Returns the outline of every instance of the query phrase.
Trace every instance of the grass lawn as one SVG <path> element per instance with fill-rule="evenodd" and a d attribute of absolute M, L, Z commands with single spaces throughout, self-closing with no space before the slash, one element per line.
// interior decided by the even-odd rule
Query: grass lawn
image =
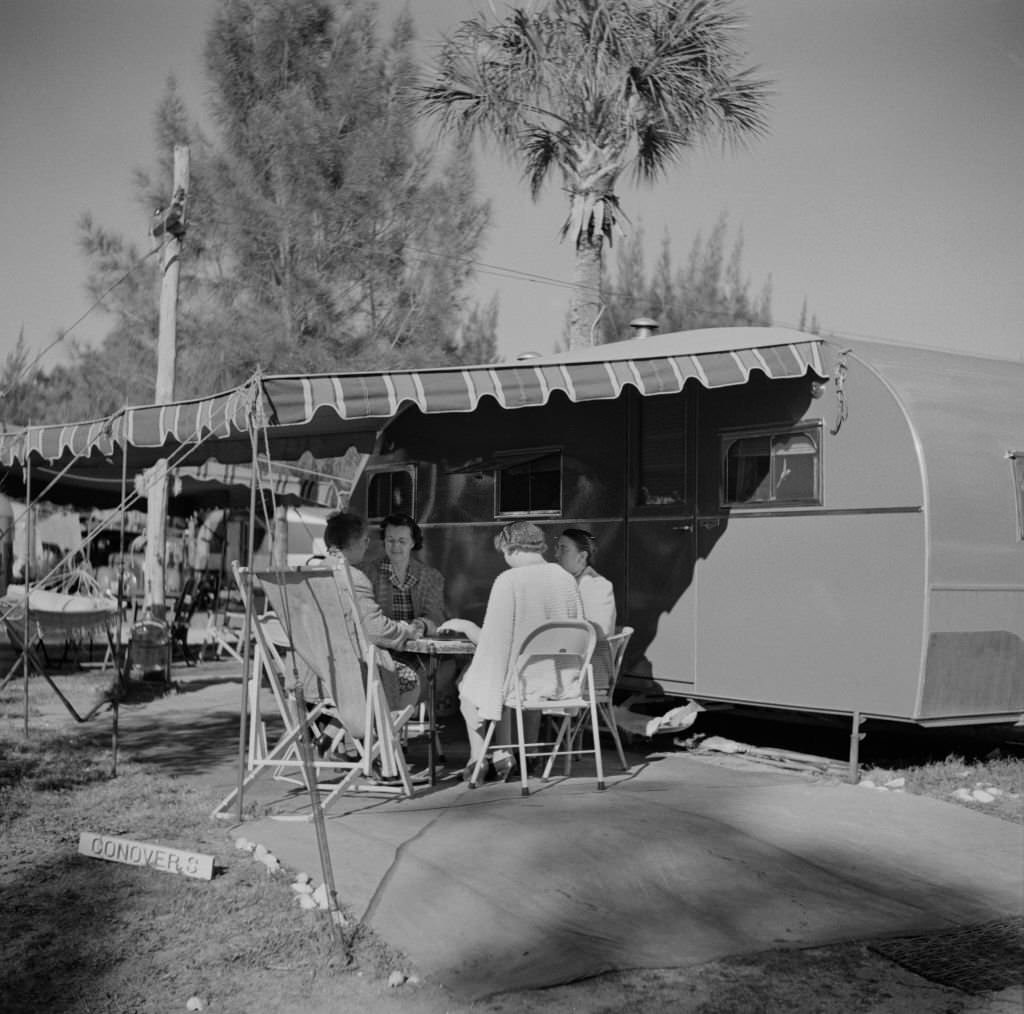
<path fill-rule="evenodd" d="M 0 1009 L 5 1011 L 162 1012 L 184 1010 L 190 996 L 200 996 L 214 1009 L 263 1009 L 284 1009 L 287 998 L 306 994 L 310 982 L 349 974 L 349 954 L 374 976 L 387 972 L 388 954 L 348 928 L 339 944 L 323 912 L 301 910 L 285 875 L 272 876 L 248 855 L 234 850 L 223 828 L 210 822 L 210 797 L 185 781 L 146 773 L 126 762 L 115 779 L 110 777 L 110 754 L 73 737 L 51 736 L 30 740 L 0 739 L 0 833 L 5 847 L 0 877 L 0 909 L 4 914 L 0 951 L 5 980 L 0 988 Z M 215 855 L 215 877 L 208 882 L 78 855 L 78 835 L 84 830 Z"/>

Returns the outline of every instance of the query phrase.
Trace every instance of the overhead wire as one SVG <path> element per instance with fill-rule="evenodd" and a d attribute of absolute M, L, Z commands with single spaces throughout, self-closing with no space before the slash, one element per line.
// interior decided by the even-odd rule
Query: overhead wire
<path fill-rule="evenodd" d="M 619 289 L 606 287 L 580 286 L 574 282 L 505 266 L 491 264 L 468 257 L 456 257 L 440 252 L 409 244 L 407 249 L 424 257 L 452 260 L 471 266 L 480 273 L 494 277 L 571 289 L 584 288 L 607 296 L 636 297 L 635 293 Z M 784 327 L 816 334 L 822 337 L 850 338 L 910 345 L 916 344 L 900 339 L 836 327 L 820 328 L 815 332 L 810 332 L 791 321 L 774 318 L 770 321 L 773 326 Z"/>
<path fill-rule="evenodd" d="M 162 247 L 155 247 L 106 288 L 82 314 L 67 328 L 60 331 L 57 337 L 47 345 L 30 361 L 21 369 L 16 377 L 12 379 L 7 388 L 0 392 L 0 398 L 5 397 L 14 386 L 24 381 L 30 373 L 46 354 L 62 341 L 97 308 L 110 293 L 144 265 L 148 259 L 158 252 Z"/>

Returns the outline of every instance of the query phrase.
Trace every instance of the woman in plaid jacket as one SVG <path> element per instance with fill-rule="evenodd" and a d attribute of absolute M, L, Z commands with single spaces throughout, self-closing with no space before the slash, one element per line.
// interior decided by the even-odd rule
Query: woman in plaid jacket
<path fill-rule="evenodd" d="M 445 579 L 439 571 L 413 558 L 411 554 L 422 548 L 422 534 L 419 526 L 413 518 L 405 514 L 391 514 L 381 522 L 380 532 L 386 556 L 365 568 L 373 586 L 374 596 L 385 615 L 392 619 L 408 622 L 418 620 L 424 623 L 427 634 L 433 634 L 447 616 L 444 597 Z"/>

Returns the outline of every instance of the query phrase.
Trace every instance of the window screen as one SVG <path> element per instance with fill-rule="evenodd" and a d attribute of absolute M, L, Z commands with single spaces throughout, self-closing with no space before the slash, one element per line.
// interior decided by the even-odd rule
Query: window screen
<path fill-rule="evenodd" d="M 561 512 L 562 460 L 561 451 L 539 451 L 511 455 L 506 459 L 499 458 L 495 463 L 497 508 L 496 514 L 503 515 L 553 514 Z"/>
<path fill-rule="evenodd" d="M 762 432 L 723 436 L 723 505 L 772 505 L 794 503 L 820 503 L 820 430 Z"/>
<path fill-rule="evenodd" d="M 392 513 L 404 513 L 414 516 L 414 476 L 411 468 L 374 472 L 369 480 L 367 498 L 367 516 L 370 521 L 380 520 Z"/>
<path fill-rule="evenodd" d="M 645 397 L 640 403 L 640 423 L 638 494 L 638 504 L 646 506 L 678 504 L 685 500 L 685 461 L 686 441 L 684 405 L 678 397 Z"/>

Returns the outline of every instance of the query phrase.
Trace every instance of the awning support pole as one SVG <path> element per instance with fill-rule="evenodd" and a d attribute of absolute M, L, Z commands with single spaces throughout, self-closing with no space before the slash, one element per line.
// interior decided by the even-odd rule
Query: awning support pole
<path fill-rule="evenodd" d="M 31 478 L 31 466 L 27 432 L 26 430 L 25 443 L 26 530 L 26 544 L 24 578 L 25 586 L 23 629 L 23 641 L 26 650 L 23 655 L 23 732 L 26 739 L 29 734 L 29 678 L 30 668 L 29 659 L 30 633 L 30 599 L 32 551 L 34 536 L 32 521 Z"/>
<path fill-rule="evenodd" d="M 242 649 L 242 670 L 238 758 L 238 779 L 236 817 L 240 824 L 243 819 L 243 801 L 246 761 L 246 743 L 248 719 L 248 697 L 252 672 L 251 646 L 253 591 L 251 574 L 255 549 L 255 528 L 258 473 L 258 435 L 251 405 L 248 417 L 252 466 L 250 481 L 250 496 L 247 547 L 246 576 L 242 579 L 250 582 L 245 597 L 246 606 L 243 622 Z"/>

